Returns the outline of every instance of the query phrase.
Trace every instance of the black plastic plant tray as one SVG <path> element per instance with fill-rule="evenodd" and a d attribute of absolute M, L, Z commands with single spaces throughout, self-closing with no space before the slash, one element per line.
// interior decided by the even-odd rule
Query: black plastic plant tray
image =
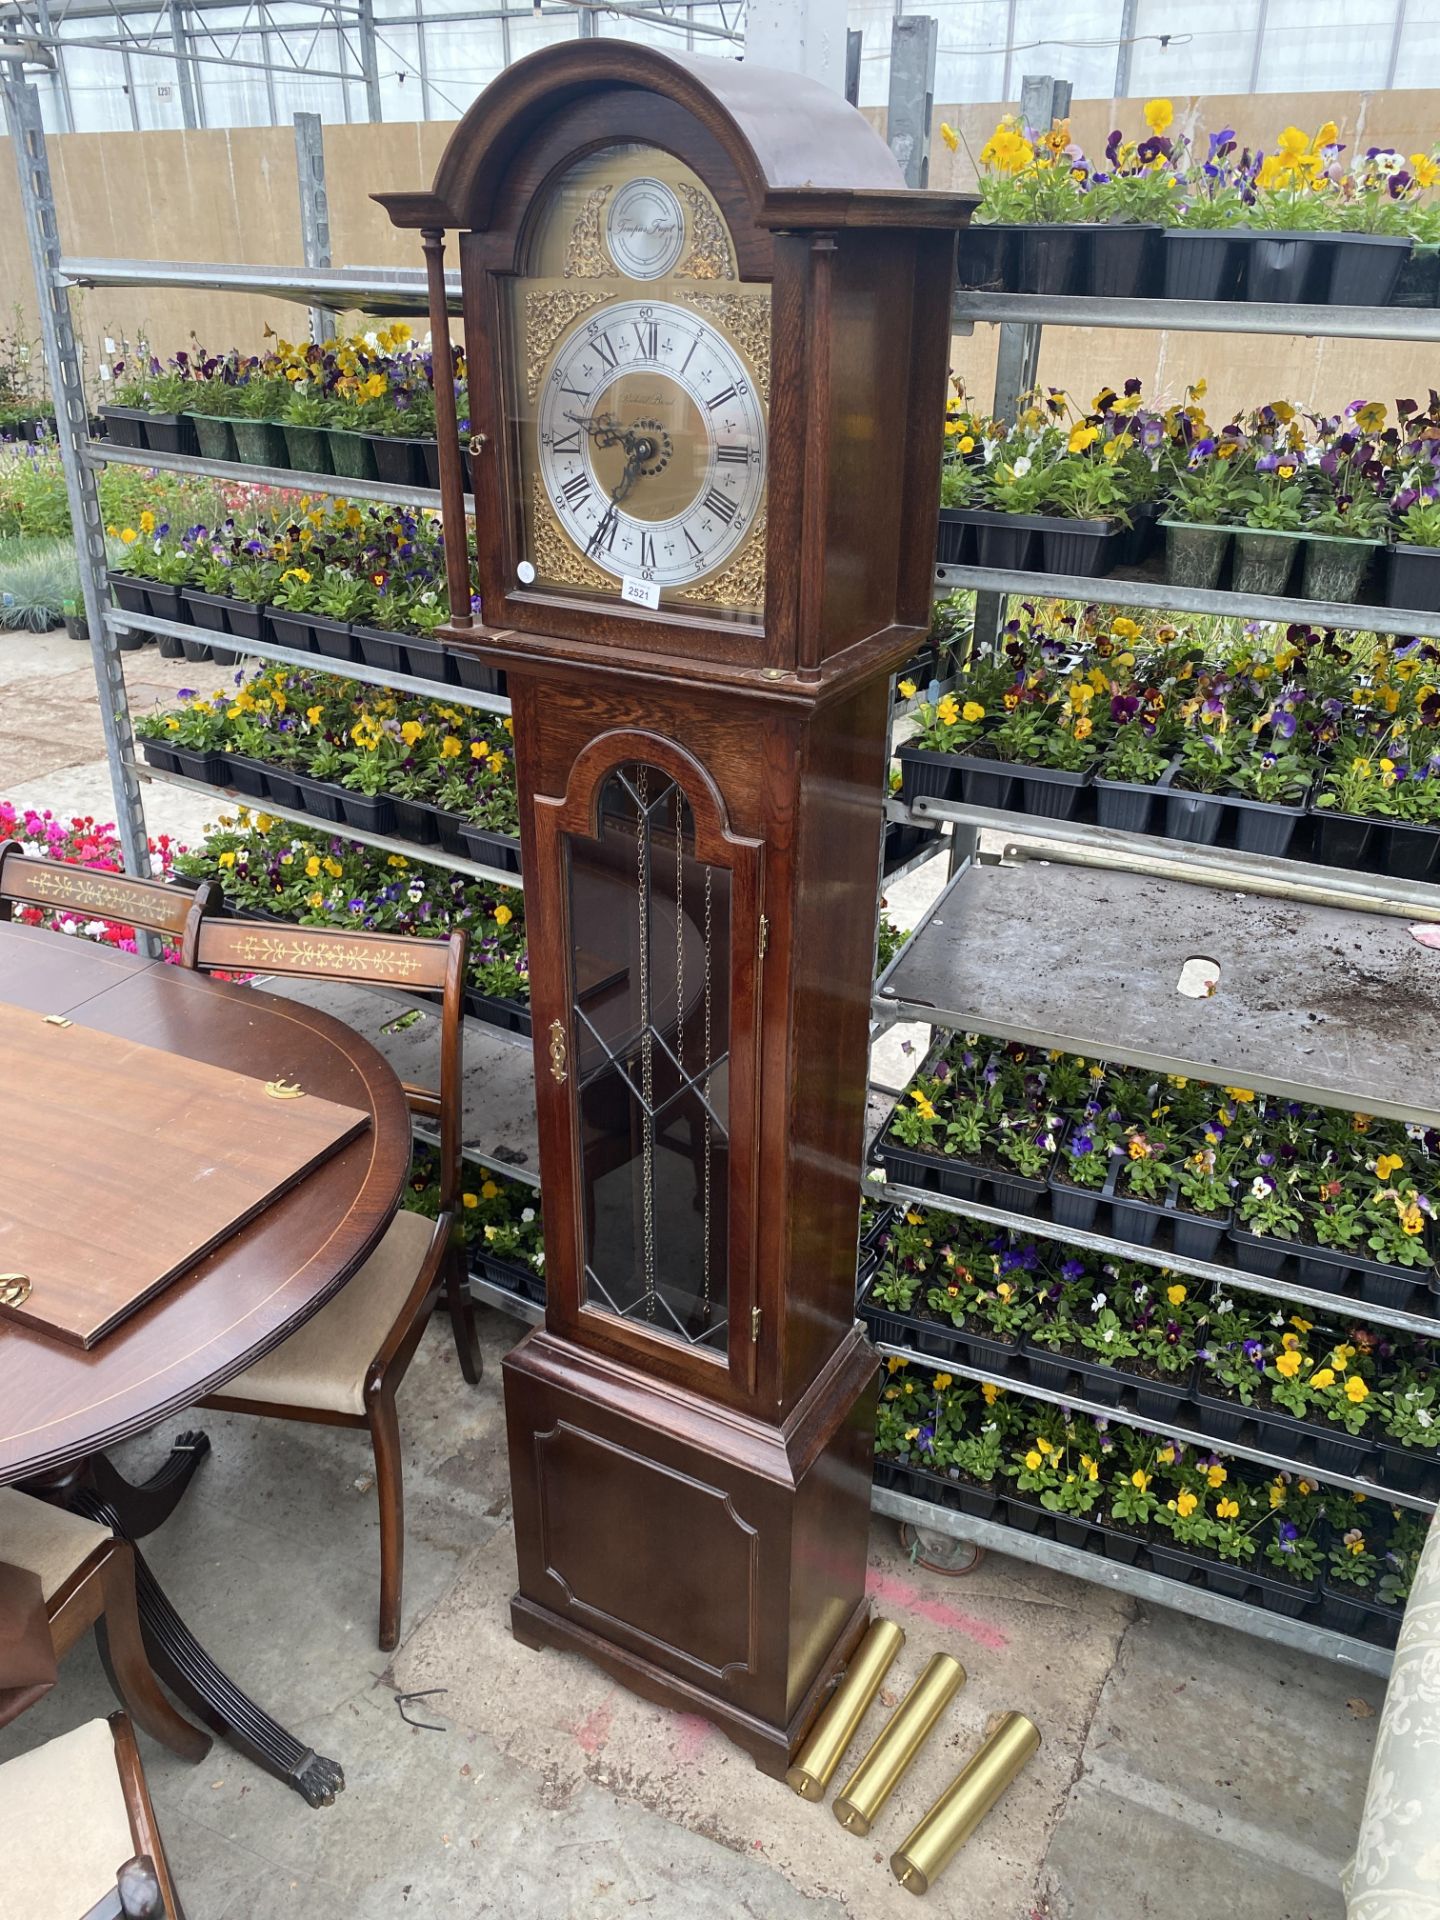
<path fill-rule="evenodd" d="M 532 1034 L 532 1014 L 528 1003 L 485 994 L 476 988 L 466 986 L 465 995 L 465 1008 L 467 1015 L 488 1024 L 526 1036 Z"/>
<path fill-rule="evenodd" d="M 989 1519 L 994 1515 L 1002 1497 L 1001 1483 L 992 1483 L 987 1487 L 911 1464 L 877 1455 L 873 1464 L 876 1484 L 952 1510 L 967 1512 L 978 1518 Z"/>
<path fill-rule="evenodd" d="M 490 1284 L 515 1295 L 520 1299 L 544 1306 L 546 1295 L 544 1279 L 527 1267 L 499 1259 L 472 1247 L 469 1254 L 471 1269 Z"/>
<path fill-rule="evenodd" d="M 957 1327 L 947 1321 L 906 1312 L 872 1301 L 868 1288 L 858 1307 L 875 1340 L 911 1348 L 939 1361 L 956 1360 L 1004 1374 L 1022 1357 L 1019 1339 L 1007 1340 L 986 1330 Z"/>
<path fill-rule="evenodd" d="M 1376 1453 L 1375 1443 L 1366 1436 L 1355 1436 L 1291 1416 L 1277 1408 L 1249 1406 L 1207 1389 L 1203 1365 L 1196 1372 L 1192 1394 L 1202 1428 L 1222 1444 L 1239 1440 L 1241 1428 L 1248 1422 L 1254 1428 L 1256 1445 L 1292 1460 L 1302 1469 L 1308 1463 L 1298 1458 L 1297 1447 L 1307 1444 L 1314 1448 L 1314 1467 L 1331 1473 L 1363 1474 Z"/>
<path fill-rule="evenodd" d="M 1398 1491 L 1421 1492 L 1427 1481 L 1440 1472 L 1440 1453 L 1433 1451 L 1429 1453 L 1395 1444 L 1381 1435 L 1375 1441 L 1379 1476 L 1383 1485 Z"/>
<path fill-rule="evenodd" d="M 1319 1613 L 1320 1623 L 1338 1632 L 1377 1638 L 1383 1644 L 1394 1644 L 1404 1612 L 1403 1605 L 1379 1601 L 1360 1591 L 1332 1581 L 1328 1571 L 1323 1577 Z"/>
<path fill-rule="evenodd" d="M 1193 1573 L 1199 1573 L 1204 1586 L 1227 1597 L 1248 1600 L 1256 1594 L 1265 1610 L 1298 1617 L 1318 1600 L 1320 1592 L 1319 1576 L 1304 1585 L 1257 1569 L 1254 1565 L 1241 1566 L 1204 1555 L 1171 1540 L 1148 1542 L 1147 1549 L 1153 1570 L 1162 1576 L 1188 1583 Z"/>
<path fill-rule="evenodd" d="M 424 802 L 397 795 L 391 795 L 394 810 L 397 836 L 425 846 L 432 845 L 438 840 L 436 809 Z"/>
<path fill-rule="evenodd" d="M 504 872 L 519 874 L 521 870 L 520 842 L 518 837 L 475 826 L 462 820 L 458 822 L 459 837 L 466 853 L 471 859 Z"/>
<path fill-rule="evenodd" d="M 1155 802 L 1160 793 L 1159 786 L 1107 779 L 1097 773 L 1093 780 L 1097 820 L 1101 826 L 1134 833 L 1150 833 L 1154 831 Z"/>

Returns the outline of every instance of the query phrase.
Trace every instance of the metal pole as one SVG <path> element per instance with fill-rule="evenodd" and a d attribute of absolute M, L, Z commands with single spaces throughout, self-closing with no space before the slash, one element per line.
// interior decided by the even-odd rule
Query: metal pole
<path fill-rule="evenodd" d="M 303 263 L 308 267 L 328 268 L 331 264 L 330 231 L 324 157 L 322 120 L 318 114 L 303 111 L 293 114 Z M 308 309 L 312 338 L 317 344 L 334 337 L 338 330 L 338 314 L 318 304 Z"/>
<path fill-rule="evenodd" d="M 930 132 L 933 108 L 939 21 L 931 15 L 896 16 L 892 23 L 886 140 L 904 174 L 906 186 L 914 190 L 928 187 Z"/>
<path fill-rule="evenodd" d="M 81 377 L 80 360 L 66 291 L 58 275 L 61 250 L 38 93 L 8 66 L 4 71 L 5 116 L 15 153 L 23 213 L 40 311 L 44 350 L 57 417 L 57 434 L 80 569 L 81 583 L 117 825 L 127 872 L 143 878 L 151 875 L 141 790 L 132 766 L 134 750 L 126 686 L 114 637 L 107 627 L 104 582 L 107 564 L 103 523 L 95 475 L 82 454 L 89 437 L 88 410 Z M 143 935 L 142 950 L 153 951 Z"/>
<path fill-rule="evenodd" d="M 847 35 L 844 97 L 852 107 L 858 107 L 864 38 L 862 29 L 847 29 Z"/>
<path fill-rule="evenodd" d="M 1117 52 L 1114 92 L 1117 100 L 1127 98 L 1129 93 L 1133 42 L 1135 35 L 1138 11 L 1138 0 L 1123 0 Z"/>
<path fill-rule="evenodd" d="M 383 120 L 373 0 L 359 0 L 358 34 L 365 89 L 367 121 L 378 124 Z"/>
<path fill-rule="evenodd" d="M 1047 132 L 1054 121 L 1068 116 L 1071 108 L 1072 83 L 1049 76 L 1024 75 L 1022 79 L 1020 102 L 1020 119 L 1025 126 Z"/>
<path fill-rule="evenodd" d="M 170 0 L 169 15 L 172 39 L 175 51 L 175 65 L 184 125 L 187 130 L 199 129 L 199 121 L 193 67 L 188 58 L 188 37 L 184 22 L 183 0 Z"/>
<path fill-rule="evenodd" d="M 63 43 L 55 35 L 48 0 L 37 0 L 36 19 L 42 38 L 52 55 L 54 63 L 50 76 L 61 132 L 74 132 L 74 121 L 63 57 Z"/>

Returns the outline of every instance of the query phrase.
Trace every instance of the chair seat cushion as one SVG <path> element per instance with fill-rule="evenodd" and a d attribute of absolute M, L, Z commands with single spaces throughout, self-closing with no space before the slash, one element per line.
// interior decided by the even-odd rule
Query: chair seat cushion
<path fill-rule="evenodd" d="M 77 1920 L 114 1887 L 119 1867 L 136 1853 L 118 1772 L 111 1729 L 104 1719 L 95 1719 L 0 1766 L 0 1881 L 4 1913 L 25 1920 Z"/>
<path fill-rule="evenodd" d="M 0 1560 L 38 1574 L 47 1601 L 98 1547 L 113 1536 L 109 1528 L 11 1488 L 0 1488 Z"/>
<path fill-rule="evenodd" d="M 420 1271 L 434 1231 L 434 1222 L 411 1211 L 398 1212 L 373 1255 L 331 1301 L 273 1352 L 258 1361 L 209 1398 L 211 1404 L 223 1405 L 231 1401 L 257 1401 L 315 1411 L 363 1415 L 366 1372 L 391 1330 Z"/>

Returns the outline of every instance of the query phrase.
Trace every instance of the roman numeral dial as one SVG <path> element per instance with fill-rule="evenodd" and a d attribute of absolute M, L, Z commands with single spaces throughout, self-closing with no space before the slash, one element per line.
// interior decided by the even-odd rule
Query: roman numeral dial
<path fill-rule="evenodd" d="M 543 556 L 557 553 L 555 531 L 588 569 L 613 579 L 632 601 L 637 581 L 664 600 L 724 569 L 749 538 L 764 507 L 766 480 L 766 411 L 745 356 L 708 317 L 688 307 L 665 302 L 620 299 L 603 304 L 561 336 L 545 367 L 535 410 L 536 486 L 527 504 L 540 588 L 547 584 Z M 555 568 L 553 583 L 573 586 L 577 576 Z"/>

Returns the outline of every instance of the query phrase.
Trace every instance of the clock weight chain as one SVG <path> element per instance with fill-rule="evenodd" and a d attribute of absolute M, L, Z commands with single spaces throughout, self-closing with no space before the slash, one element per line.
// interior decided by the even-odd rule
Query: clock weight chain
<path fill-rule="evenodd" d="M 644 1276 L 647 1319 L 654 1320 L 656 1275 L 654 1201 L 655 1152 L 654 1112 L 654 1045 L 651 1024 L 650 938 L 649 890 L 650 870 L 650 827 L 648 807 L 648 768 L 642 763 L 636 771 L 637 816 L 637 912 L 638 916 L 641 1073 L 642 1101 L 642 1199 Z"/>

